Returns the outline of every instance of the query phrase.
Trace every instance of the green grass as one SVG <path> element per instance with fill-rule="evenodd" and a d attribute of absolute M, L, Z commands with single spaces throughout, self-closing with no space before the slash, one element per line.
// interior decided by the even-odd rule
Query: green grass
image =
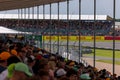
<path fill-rule="evenodd" d="M 101 62 L 108 63 L 112 64 L 113 62 L 110 60 L 97 60 L 95 61 Z M 120 61 L 115 61 L 115 64 L 120 65 Z"/>
<path fill-rule="evenodd" d="M 113 52 L 112 50 L 99 49 L 96 49 L 96 56 L 107 57 L 108 57 L 112 58 L 113 54 L 112 56 Z M 120 58 L 120 51 L 115 51 L 115 58 Z M 92 54 L 83 54 L 89 56 L 93 56 L 93 52 Z"/>
<path fill-rule="evenodd" d="M 113 53 L 113 51 L 111 50 L 100 49 L 96 49 L 96 56 L 104 57 L 111 58 L 114 56 L 112 55 Z M 107 60 L 101 59 L 103 60 L 97 60 L 95 61 L 101 62 L 108 63 L 112 64 L 112 60 Z M 120 51 L 115 51 L 115 58 L 116 58 L 120 59 Z M 93 56 L 93 53 L 89 54 L 84 54 L 84 56 Z M 120 65 L 120 61 L 117 61 L 116 59 L 115 64 L 116 64 Z"/>

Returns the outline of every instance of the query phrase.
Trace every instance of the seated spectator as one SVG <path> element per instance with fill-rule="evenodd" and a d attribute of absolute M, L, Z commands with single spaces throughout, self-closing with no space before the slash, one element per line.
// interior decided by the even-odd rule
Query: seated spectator
<path fill-rule="evenodd" d="M 62 77 L 57 80 L 69 80 L 69 77 L 68 79 L 65 75 L 65 77 Z"/>
<path fill-rule="evenodd" d="M 55 72 L 55 76 L 58 80 L 59 79 L 63 77 L 65 77 L 67 72 L 65 70 L 65 63 L 63 62 L 58 62 L 58 67 L 56 71 Z"/>
<path fill-rule="evenodd" d="M 37 75 L 39 70 L 43 69 L 44 70 L 48 71 L 49 73 L 49 69 L 48 60 L 44 58 L 39 59 L 41 60 L 37 59 L 34 66 L 33 67 L 34 74 L 36 74 Z"/>
<path fill-rule="evenodd" d="M 15 70 L 14 68 L 15 72 L 14 70 L 12 77 L 11 76 L 10 80 L 26 80 L 30 77 L 32 77 L 32 74 L 29 70 L 28 66 L 25 64 L 21 62 L 15 64 Z"/>
<path fill-rule="evenodd" d="M 91 80 L 91 79 L 89 75 L 89 74 L 84 73 L 86 74 L 81 74 L 80 76 L 80 80 Z"/>
<path fill-rule="evenodd" d="M 9 52 L 11 52 L 11 56 L 12 55 L 18 56 L 18 54 L 16 50 L 13 49 Z"/>
<path fill-rule="evenodd" d="M 25 63 L 26 53 L 27 52 L 21 49 L 20 49 L 16 52 L 18 52 L 18 57 L 21 61 L 21 62 Z"/>
<path fill-rule="evenodd" d="M 68 68 L 73 68 L 75 66 L 75 62 L 73 61 L 71 61 L 68 66 L 70 67 Z"/>
<path fill-rule="evenodd" d="M 7 72 L 7 60 L 11 55 L 7 52 L 2 52 L 0 55 L 0 80 L 4 80 L 6 78 Z"/>
<path fill-rule="evenodd" d="M 19 58 L 16 56 L 10 56 L 7 60 L 7 66 L 8 66 L 13 63 L 16 63 L 21 62 Z"/>
<path fill-rule="evenodd" d="M 58 69 L 56 72 L 57 79 L 64 77 L 65 77 L 67 72 L 63 69 L 61 68 L 62 69 Z"/>
<path fill-rule="evenodd" d="M 73 69 L 69 69 L 67 72 L 66 76 L 70 79 L 68 80 L 78 80 L 78 76 L 77 71 L 76 71 Z"/>
<path fill-rule="evenodd" d="M 49 68 L 53 71 L 57 70 L 56 69 L 56 60 L 54 56 L 51 56 L 48 62 Z"/>
<path fill-rule="evenodd" d="M 31 73 L 34 74 L 33 71 L 33 67 L 35 64 L 35 57 L 32 55 L 30 55 L 30 56 L 26 58 L 26 61 L 28 66 Z"/>
<path fill-rule="evenodd" d="M 27 80 L 50 80 L 49 77 L 49 73 L 47 71 L 43 70 L 39 70 L 38 74 L 33 76 Z"/>
<path fill-rule="evenodd" d="M 13 64 L 10 64 L 7 68 L 8 73 L 5 79 L 5 80 L 9 80 L 12 76 L 14 71 L 15 65 L 15 63 L 11 63 Z"/>
<path fill-rule="evenodd" d="M 1 73 L 6 69 L 7 65 L 7 59 L 11 56 L 10 53 L 6 52 L 2 52 L 0 55 L 0 73 Z"/>
<path fill-rule="evenodd" d="M 39 70 L 39 74 L 40 80 L 50 80 L 49 73 L 45 70 Z"/>
<path fill-rule="evenodd" d="M 52 59 L 50 59 L 49 63 L 48 61 L 49 68 L 50 80 L 54 80 L 54 72 L 56 68 L 56 64 L 54 60 Z"/>

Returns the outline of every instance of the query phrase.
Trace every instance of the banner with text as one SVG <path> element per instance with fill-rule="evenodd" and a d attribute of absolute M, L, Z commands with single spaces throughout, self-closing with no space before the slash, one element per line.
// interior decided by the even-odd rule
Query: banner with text
<path fill-rule="evenodd" d="M 58 39 L 61 41 L 67 41 L 65 40 L 69 39 L 69 41 L 78 41 L 80 38 L 80 40 L 84 40 L 89 41 L 94 40 L 94 36 L 79 36 L 81 37 L 77 36 L 42 36 L 42 39 L 46 41 L 49 41 L 51 39 L 53 41 L 58 41 Z M 105 37 L 103 36 L 96 36 L 96 40 L 105 40 Z"/>

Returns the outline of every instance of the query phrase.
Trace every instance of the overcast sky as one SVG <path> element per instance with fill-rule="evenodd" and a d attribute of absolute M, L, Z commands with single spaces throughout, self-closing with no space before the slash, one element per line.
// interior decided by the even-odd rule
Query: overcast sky
<path fill-rule="evenodd" d="M 97 7 L 96 8 L 96 13 L 100 15 L 108 15 L 112 17 L 113 17 L 113 0 L 96 0 Z M 94 11 L 94 5 L 93 7 L 94 1 L 95 0 L 81 0 L 82 6 L 81 5 L 82 14 L 85 15 L 85 14 L 89 15 L 93 15 Z M 70 9 L 69 13 L 72 14 L 78 14 L 78 0 L 71 0 L 70 3 L 70 8 L 68 9 Z M 66 14 L 67 9 L 66 2 L 62 2 L 61 4 L 60 2 L 60 14 Z M 120 18 L 120 6 L 119 3 L 120 5 L 120 0 L 116 0 L 116 18 Z M 55 3 L 53 4 L 52 5 L 52 14 L 57 14 L 57 4 Z M 7 14 L 8 12 L 8 14 L 11 13 L 17 13 L 17 10 L 14 10 L 10 11 L 6 11 L 0 12 L 1 13 Z M 49 5 L 46 5 L 45 8 L 45 13 L 48 14 L 49 14 Z M 42 13 L 42 5 L 40 8 L 40 13 Z M 37 12 L 36 10 L 35 13 Z"/>

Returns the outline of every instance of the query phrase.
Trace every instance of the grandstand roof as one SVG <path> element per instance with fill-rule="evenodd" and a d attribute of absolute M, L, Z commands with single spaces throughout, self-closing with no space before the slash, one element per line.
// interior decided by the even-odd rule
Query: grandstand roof
<path fill-rule="evenodd" d="M 65 0 L 0 0 L 0 11 L 6 10 L 17 9 L 22 8 L 26 8 L 35 6 L 40 5 L 52 3 L 64 1 L 67 1 Z"/>
<path fill-rule="evenodd" d="M 0 34 L 33 34 L 29 32 L 24 32 L 11 29 L 1 26 L 0 27 Z"/>
<path fill-rule="evenodd" d="M 0 19 L 18 19 L 18 14 L 0 14 Z M 112 20 L 112 18 L 110 16 L 106 15 L 96 15 L 96 20 Z M 81 15 L 81 19 L 84 20 L 94 20 L 94 15 Z M 79 19 L 79 15 L 69 15 L 69 19 L 72 20 L 78 20 Z M 62 20 L 66 20 L 67 19 L 67 15 L 59 15 L 59 18 Z M 58 19 L 58 15 L 51 15 L 51 19 L 55 20 Z M 29 18 L 28 18 L 28 14 L 26 14 L 26 18 L 24 19 L 31 19 L 33 18 L 32 13 L 30 16 L 29 14 Z M 50 15 L 46 14 L 45 17 L 45 19 L 50 19 Z M 39 16 L 39 19 L 43 19 L 43 15 L 41 13 Z M 34 19 L 37 19 L 37 14 L 34 14 Z M 25 15 L 23 14 L 22 14 L 22 18 L 23 20 Z M 21 16 L 21 15 L 20 14 L 20 16 Z M 20 19 L 21 19 L 21 18 L 20 17 Z"/>

